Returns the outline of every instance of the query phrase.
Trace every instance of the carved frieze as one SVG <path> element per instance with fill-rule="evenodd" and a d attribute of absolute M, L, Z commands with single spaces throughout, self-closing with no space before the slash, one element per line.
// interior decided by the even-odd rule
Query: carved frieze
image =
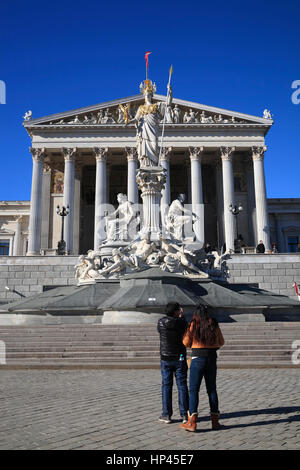
<path fill-rule="evenodd" d="M 140 104 L 139 102 L 136 103 L 128 102 L 86 113 L 79 114 L 50 122 L 44 124 L 55 125 L 70 125 L 93 126 L 101 124 L 102 125 L 127 125 L 134 117 Z M 176 104 L 173 104 L 167 107 L 165 124 L 172 124 L 239 124 L 247 122 L 233 116 L 227 116 L 223 114 L 215 114 L 209 111 L 201 110 Z M 160 121 L 163 123 L 164 119 Z"/>

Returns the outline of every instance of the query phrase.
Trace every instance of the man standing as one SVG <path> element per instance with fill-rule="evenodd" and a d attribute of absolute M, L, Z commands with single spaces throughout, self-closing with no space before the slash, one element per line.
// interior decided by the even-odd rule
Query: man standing
<path fill-rule="evenodd" d="M 265 245 L 264 245 L 262 240 L 260 240 L 259 243 L 256 248 L 256 253 L 265 253 Z"/>
<path fill-rule="evenodd" d="M 184 423 L 187 422 L 187 414 L 189 402 L 187 384 L 187 372 L 186 349 L 182 342 L 183 336 L 187 327 L 187 323 L 183 315 L 183 311 L 178 302 L 171 302 L 166 305 L 165 317 L 159 319 L 157 327 L 160 337 L 161 372 L 162 376 L 162 414 L 158 420 L 165 423 L 171 423 L 171 417 L 173 413 L 172 404 L 172 399 L 173 377 L 175 375 L 178 391 L 179 411 Z"/>

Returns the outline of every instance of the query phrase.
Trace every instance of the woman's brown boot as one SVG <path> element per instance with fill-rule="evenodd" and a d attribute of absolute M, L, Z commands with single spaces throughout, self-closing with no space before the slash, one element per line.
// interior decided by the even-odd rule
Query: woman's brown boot
<path fill-rule="evenodd" d="M 187 431 L 194 432 L 196 431 L 197 423 L 197 419 L 198 415 L 197 413 L 193 413 L 191 416 L 189 412 L 188 413 L 188 419 L 187 423 L 183 424 L 183 422 L 180 426 L 180 428 L 185 430 Z"/>
<path fill-rule="evenodd" d="M 212 413 L 212 412 L 210 413 L 212 425 L 212 430 L 217 430 L 221 428 L 221 426 L 219 422 L 219 413 Z"/>

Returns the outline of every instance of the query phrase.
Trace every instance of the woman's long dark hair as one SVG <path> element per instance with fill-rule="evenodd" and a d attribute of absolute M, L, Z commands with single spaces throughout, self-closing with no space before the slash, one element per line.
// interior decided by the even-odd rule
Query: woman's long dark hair
<path fill-rule="evenodd" d="M 215 344 L 216 342 L 218 323 L 216 319 L 210 316 L 208 309 L 206 305 L 199 305 L 196 310 L 194 314 L 191 322 L 187 330 L 187 333 L 190 339 L 191 340 L 204 345 L 211 346 Z"/>

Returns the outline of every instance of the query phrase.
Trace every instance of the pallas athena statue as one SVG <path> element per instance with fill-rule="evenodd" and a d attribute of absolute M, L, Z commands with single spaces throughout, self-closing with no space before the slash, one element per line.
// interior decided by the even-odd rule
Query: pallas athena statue
<path fill-rule="evenodd" d="M 168 83 L 168 93 L 167 102 L 163 102 L 153 103 L 153 95 L 156 90 L 156 86 L 150 80 L 146 79 L 140 84 L 140 89 L 144 96 L 145 101 L 144 105 L 140 105 L 135 116 L 130 122 L 135 122 L 137 130 L 137 149 L 139 162 L 141 167 L 158 166 L 159 162 L 159 148 L 158 143 L 159 129 L 159 125 L 164 116 L 165 108 L 170 109 L 172 102 L 172 92 L 171 85 Z"/>

